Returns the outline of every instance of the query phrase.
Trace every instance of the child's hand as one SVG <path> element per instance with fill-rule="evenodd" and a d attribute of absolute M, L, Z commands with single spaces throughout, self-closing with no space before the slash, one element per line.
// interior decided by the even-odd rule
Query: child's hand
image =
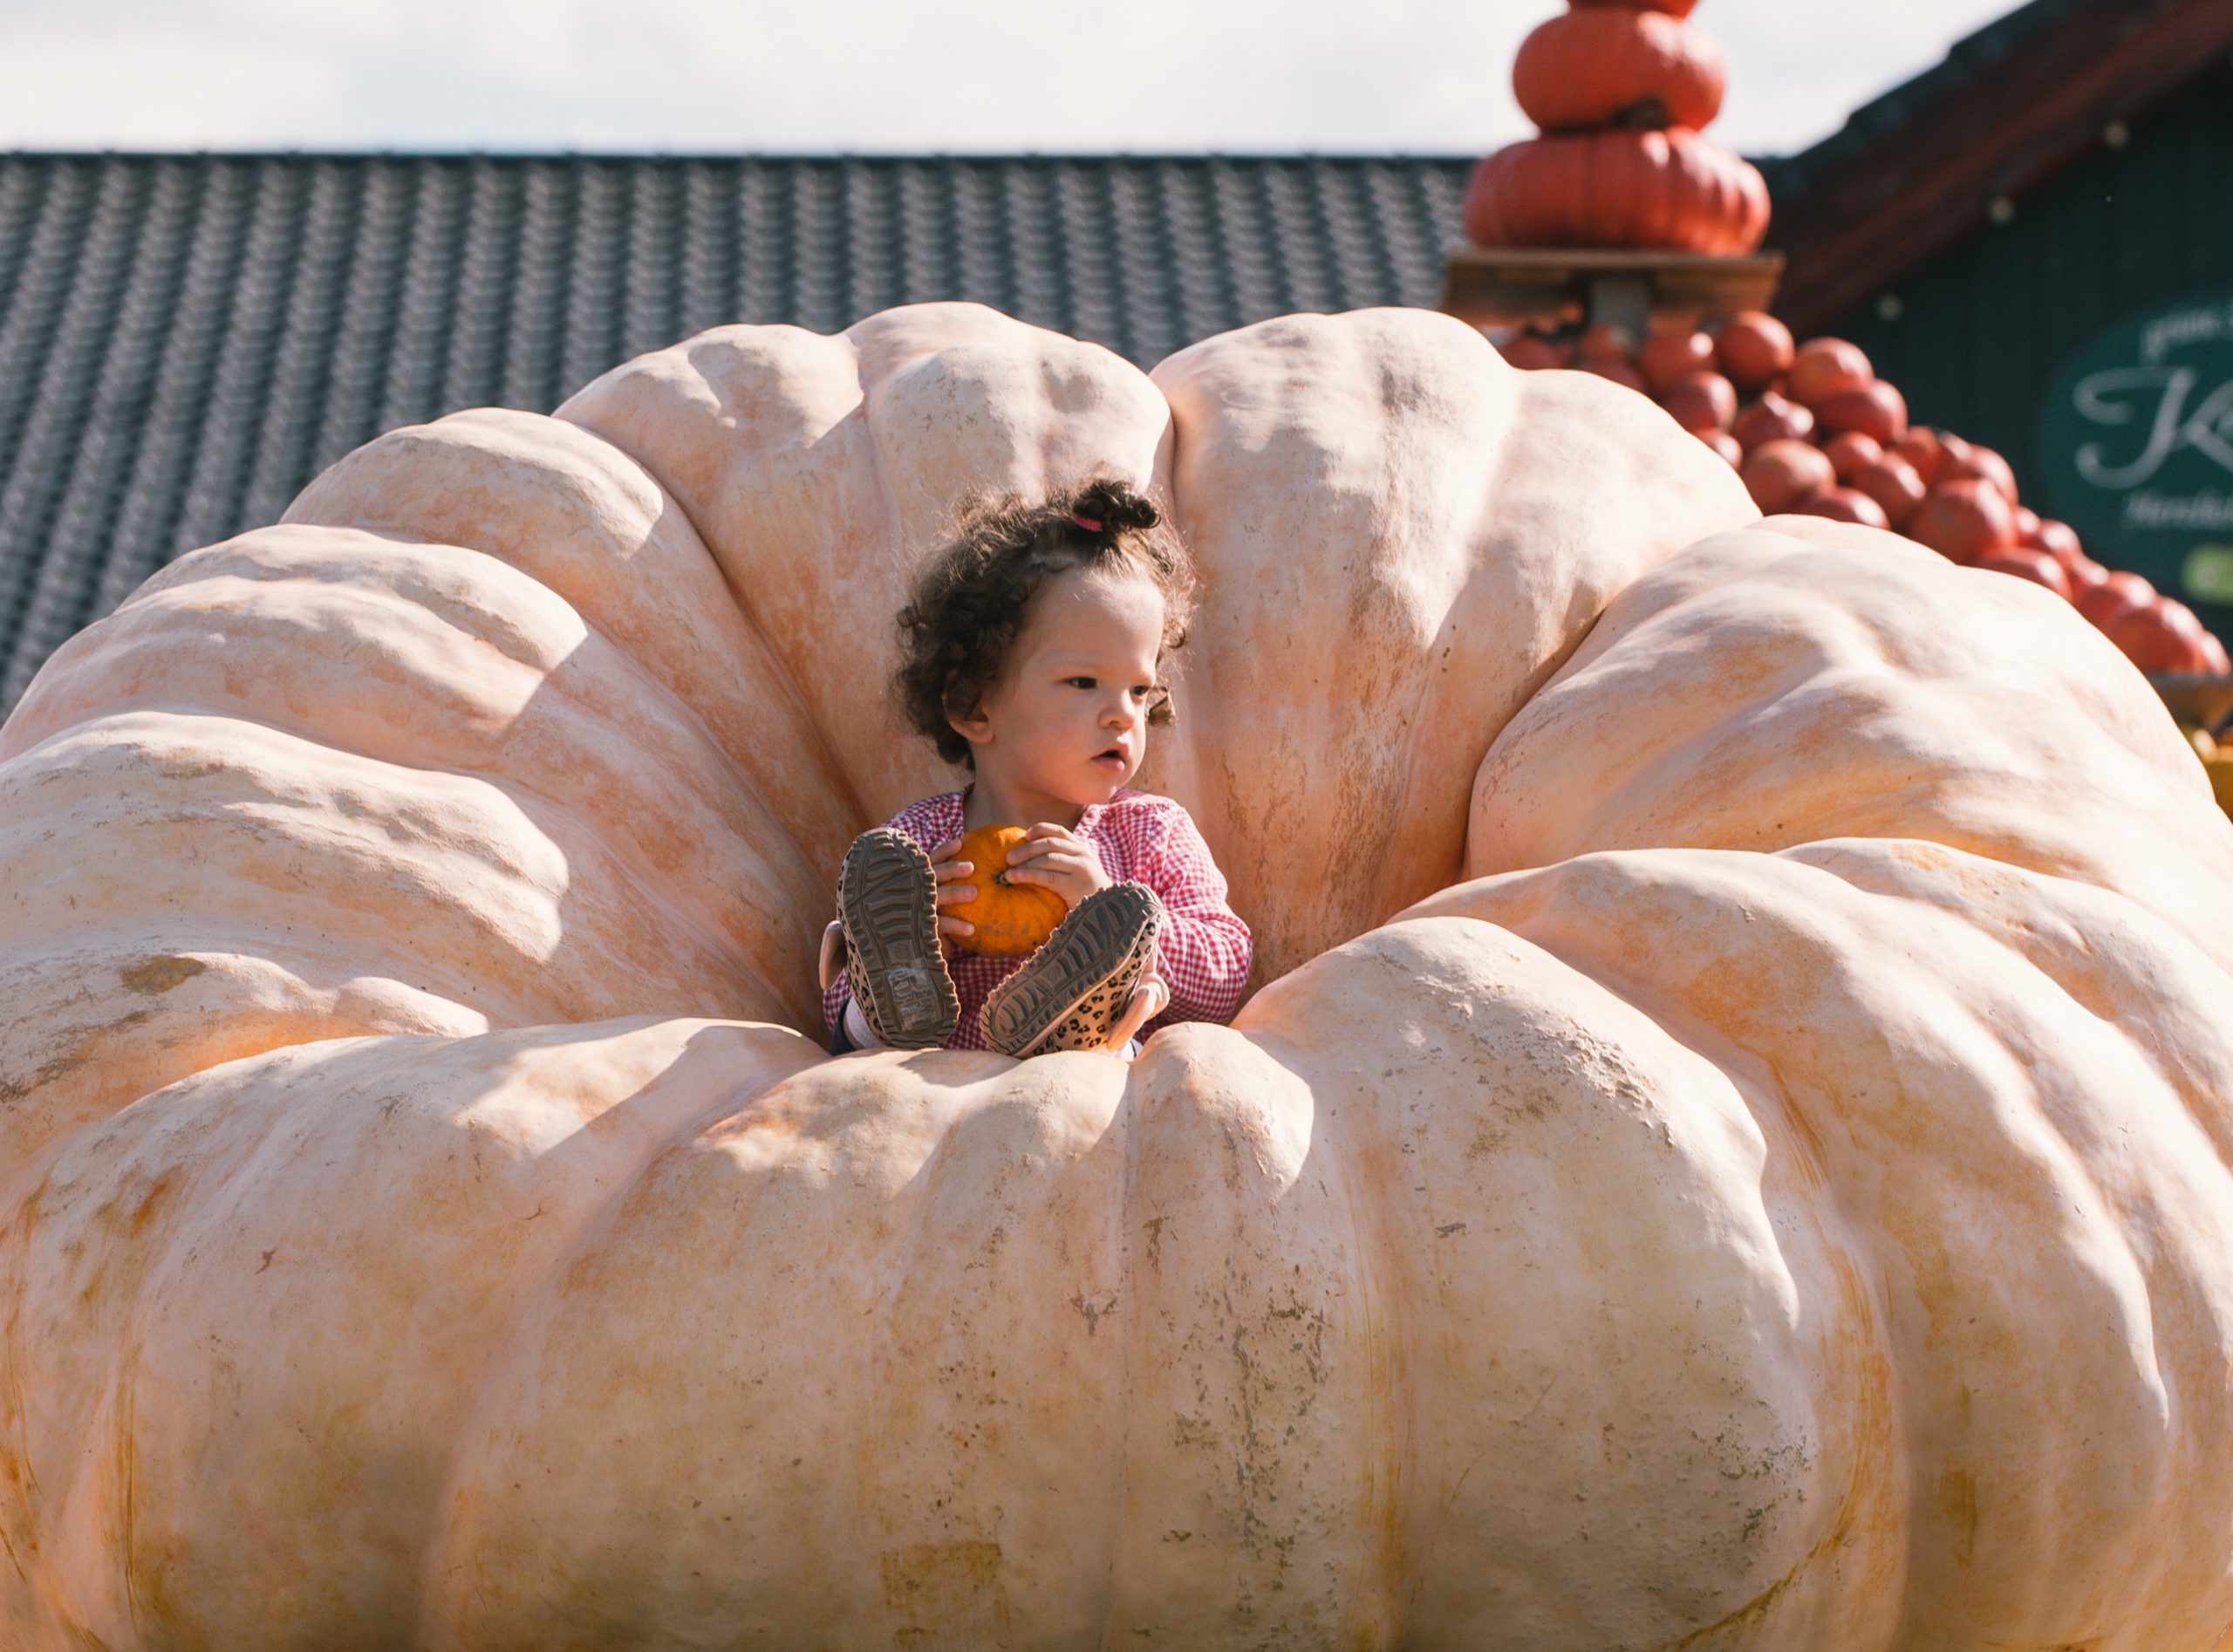
<path fill-rule="evenodd" d="M 1055 891 L 1072 911 L 1090 895 L 1114 885 L 1091 847 L 1069 829 L 1048 822 L 1030 826 L 1023 842 L 1007 852 L 1009 883 L 1035 884 Z"/>
<path fill-rule="evenodd" d="M 934 897 L 939 911 L 937 928 L 942 939 L 960 941 L 973 934 L 975 926 L 962 918 L 947 916 L 947 909 L 975 901 L 977 895 L 975 888 L 966 882 L 974 870 L 972 863 L 953 858 L 962 839 L 957 836 L 939 845 L 929 854 L 938 889 Z"/>

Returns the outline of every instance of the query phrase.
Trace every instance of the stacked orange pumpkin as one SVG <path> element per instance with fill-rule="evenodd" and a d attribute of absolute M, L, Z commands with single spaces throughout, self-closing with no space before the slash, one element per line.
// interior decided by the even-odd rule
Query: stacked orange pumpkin
<path fill-rule="evenodd" d="M 1768 194 L 1758 171 L 1735 154 L 1700 134 L 1720 111 L 1726 73 L 1718 47 L 1685 20 L 1697 0 L 1570 0 L 1570 10 L 1540 25 L 1522 44 L 1513 81 L 1519 104 L 1543 135 L 1488 155 L 1475 170 L 1465 203 L 1464 227 L 1472 242 L 1487 247 L 1611 247 L 1658 249 L 1710 255 L 1742 255 L 1758 248 L 1769 218 Z"/>
<path fill-rule="evenodd" d="M 1508 361 L 1528 369 L 1575 365 L 1651 395 L 1681 424 L 1738 468 L 1755 502 L 1765 514 L 1809 514 L 1897 530 L 1961 563 L 2032 579 L 2071 602 L 2144 671 L 2163 674 L 2224 674 L 2232 669 L 2223 647 L 2185 604 L 2160 593 L 2140 574 L 2110 570 L 2087 556 L 2068 524 L 2041 517 L 2021 502 L 2013 470 L 2000 453 L 1945 432 L 1910 425 L 1902 393 L 1876 376 L 1866 353 L 1848 341 L 1824 337 L 1799 345 L 1781 322 L 1762 312 L 1743 312 L 1726 320 L 1716 334 L 1685 327 L 1656 333 L 1638 344 L 1615 325 L 1594 325 L 1571 342 L 1528 333 L 1504 346 Z"/>

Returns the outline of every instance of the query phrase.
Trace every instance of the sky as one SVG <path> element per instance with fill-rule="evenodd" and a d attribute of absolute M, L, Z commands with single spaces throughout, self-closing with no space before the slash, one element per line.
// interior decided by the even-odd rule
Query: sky
<path fill-rule="evenodd" d="M 1517 44 L 1560 0 L 1107 0 L 1087 6 L 998 0 L 0 0 L 0 148 L 437 149 L 832 153 L 1200 152 L 1477 154 L 1527 134 L 1508 88 Z M 1730 58 L 1731 92 L 1716 135 L 1749 154 L 1790 153 L 1835 130 L 1853 107 L 1940 58 L 1950 43 L 2010 9 L 2015 0 L 1872 0 L 1869 4 L 1704 0 L 1693 17 Z"/>

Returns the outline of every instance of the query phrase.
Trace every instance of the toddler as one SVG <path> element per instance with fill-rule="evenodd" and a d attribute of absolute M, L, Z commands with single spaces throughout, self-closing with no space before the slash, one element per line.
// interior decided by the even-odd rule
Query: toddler
<path fill-rule="evenodd" d="M 1127 787 L 1144 759 L 1149 727 L 1171 720 L 1162 664 L 1184 641 L 1193 577 L 1185 550 L 1150 501 L 1125 484 L 1102 481 L 1040 504 L 980 508 L 920 576 L 899 618 L 903 659 L 893 685 L 910 724 L 974 776 L 964 788 L 922 800 L 853 842 L 839 871 L 839 918 L 823 934 L 822 979 L 833 1054 L 874 1047 L 989 1048 L 1021 1057 L 1055 1049 L 1137 1049 L 1134 1034 L 1171 1020 L 1226 1021 L 1237 1007 L 1253 954 L 1250 931 L 1226 903 L 1226 886 L 1186 809 L 1170 799 Z M 995 959 L 970 952 L 971 864 L 955 857 L 966 832 L 999 824 L 1028 825 L 1026 839 L 1007 852 L 1008 881 L 1054 891 L 1069 913 L 1028 959 Z"/>

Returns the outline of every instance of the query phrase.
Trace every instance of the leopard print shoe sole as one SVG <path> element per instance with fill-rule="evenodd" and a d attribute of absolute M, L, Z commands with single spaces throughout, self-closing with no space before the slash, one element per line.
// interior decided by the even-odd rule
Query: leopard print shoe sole
<path fill-rule="evenodd" d="M 840 866 L 838 911 L 843 926 L 848 985 L 871 1030 L 889 1047 L 907 1049 L 935 1048 L 949 1039 L 959 1021 L 959 1002 L 939 946 L 937 927 L 936 881 L 928 857 L 909 837 L 894 829 L 877 828 L 855 839 Z"/>
<path fill-rule="evenodd" d="M 1131 995 L 1153 965 L 1163 911 L 1158 897 L 1144 884 L 1128 882 L 1098 891 L 1076 906 L 1032 958 L 994 989 L 980 1015 L 980 1030 L 991 1048 L 1021 1059 L 1052 1050 L 1101 1049 L 1124 1014 Z"/>

